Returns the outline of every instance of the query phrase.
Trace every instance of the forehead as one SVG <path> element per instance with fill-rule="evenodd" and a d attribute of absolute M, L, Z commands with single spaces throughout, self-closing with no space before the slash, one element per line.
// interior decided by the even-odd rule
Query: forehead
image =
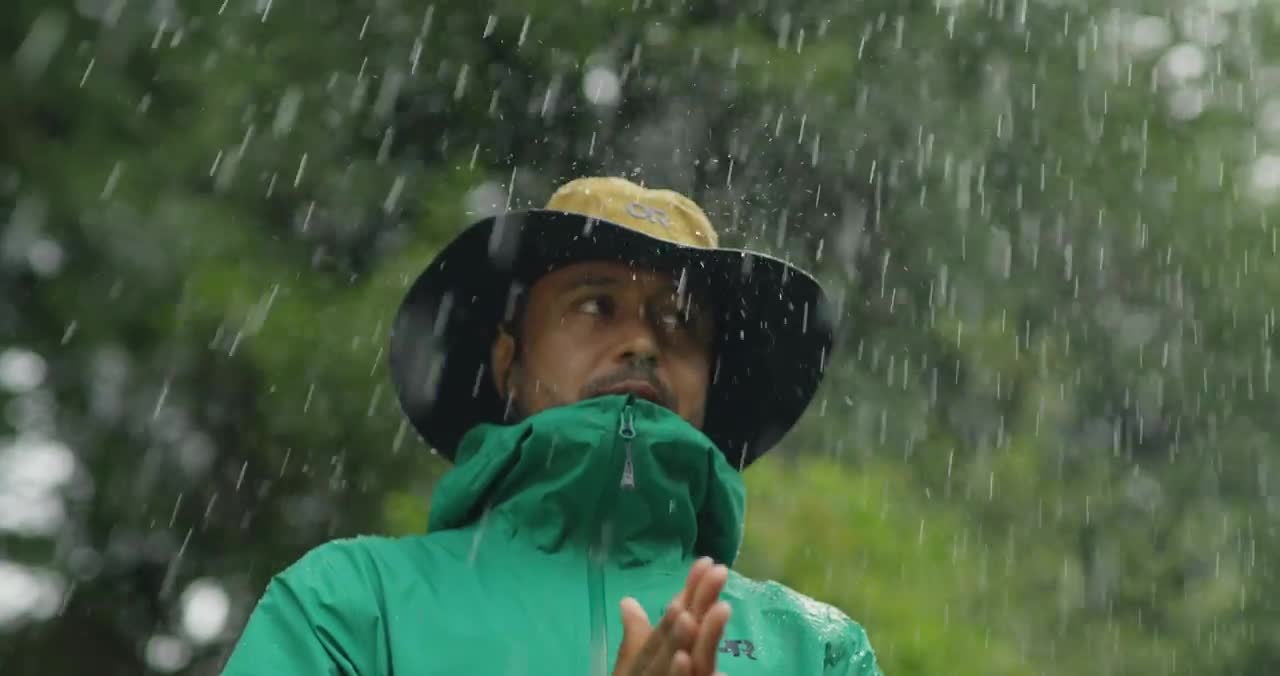
<path fill-rule="evenodd" d="M 537 280 L 530 289 L 530 296 L 556 295 L 585 286 L 598 286 L 613 285 L 638 289 L 646 293 L 673 293 L 680 289 L 680 271 L 661 271 L 610 261 L 590 261 L 570 264 L 548 273 Z M 688 292 L 694 289 L 686 288 Z"/>

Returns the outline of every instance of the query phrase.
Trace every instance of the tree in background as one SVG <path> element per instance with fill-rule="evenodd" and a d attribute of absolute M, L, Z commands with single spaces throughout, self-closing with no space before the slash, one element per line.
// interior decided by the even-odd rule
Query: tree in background
<path fill-rule="evenodd" d="M 615 173 L 684 190 L 706 205 L 726 239 L 816 266 L 838 299 L 842 339 L 822 395 L 786 445 L 752 471 L 745 570 L 832 600 L 868 626 L 887 673 L 1265 673 L 1276 661 L 1270 448 L 1278 437 L 1271 372 L 1280 274 L 1269 204 L 1279 183 L 1275 10 L 1246 0 L 1126 4 L 1034 0 L 666 2 L 501 3 L 490 11 L 465 2 L 226 1 L 197 9 L 170 3 L 14 1 L 0 33 L 11 59 L 0 72 L 0 402 L 0 671 L 7 673 L 214 673 L 269 576 L 324 539 L 367 532 L 421 532 L 431 484 L 446 467 L 402 423 L 385 375 L 386 322 L 410 277 L 464 224 L 493 211 L 542 203 L 554 185 L 575 174 Z"/>

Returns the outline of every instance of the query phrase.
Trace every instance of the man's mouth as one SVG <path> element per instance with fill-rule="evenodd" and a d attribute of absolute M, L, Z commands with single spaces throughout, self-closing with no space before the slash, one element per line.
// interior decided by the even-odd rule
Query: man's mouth
<path fill-rule="evenodd" d="M 665 405 L 657 388 L 647 382 L 638 380 L 628 380 L 600 390 L 600 395 L 623 395 L 628 394 L 661 405 Z"/>

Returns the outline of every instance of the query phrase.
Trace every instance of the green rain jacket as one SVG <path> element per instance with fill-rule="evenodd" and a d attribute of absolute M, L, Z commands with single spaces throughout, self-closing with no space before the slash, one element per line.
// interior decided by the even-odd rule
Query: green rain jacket
<path fill-rule="evenodd" d="M 226 665 L 224 675 L 497 676 L 604 676 L 610 673 L 623 634 L 618 604 L 625 595 L 636 598 L 655 621 L 683 584 L 694 558 L 704 554 L 731 565 L 741 542 L 745 502 L 743 480 L 706 436 L 666 409 L 632 397 L 608 396 L 545 411 L 511 426 L 481 425 L 466 435 L 458 450 L 456 465 L 441 480 L 433 495 L 428 535 L 397 538 L 363 537 L 334 541 L 317 547 L 271 581 Z M 719 650 L 718 669 L 729 676 L 872 676 L 881 674 L 863 628 L 839 611 L 773 582 L 756 582 L 732 572 L 722 595 L 733 610 Z"/>

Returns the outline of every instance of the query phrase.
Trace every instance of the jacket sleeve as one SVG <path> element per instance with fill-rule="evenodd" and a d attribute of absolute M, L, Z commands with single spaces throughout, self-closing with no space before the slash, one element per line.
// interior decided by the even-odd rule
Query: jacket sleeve
<path fill-rule="evenodd" d="M 272 580 L 253 611 L 223 671 L 223 676 L 242 676 L 265 674 L 276 676 L 375 676 L 385 656 L 382 619 L 371 578 L 373 570 L 368 555 L 346 541 L 335 541 L 314 549 Z"/>
<path fill-rule="evenodd" d="M 877 662 L 876 656 L 865 631 L 859 624 L 846 618 L 844 629 L 841 633 L 839 639 L 827 645 L 826 667 L 823 676 L 884 676 Z"/>

